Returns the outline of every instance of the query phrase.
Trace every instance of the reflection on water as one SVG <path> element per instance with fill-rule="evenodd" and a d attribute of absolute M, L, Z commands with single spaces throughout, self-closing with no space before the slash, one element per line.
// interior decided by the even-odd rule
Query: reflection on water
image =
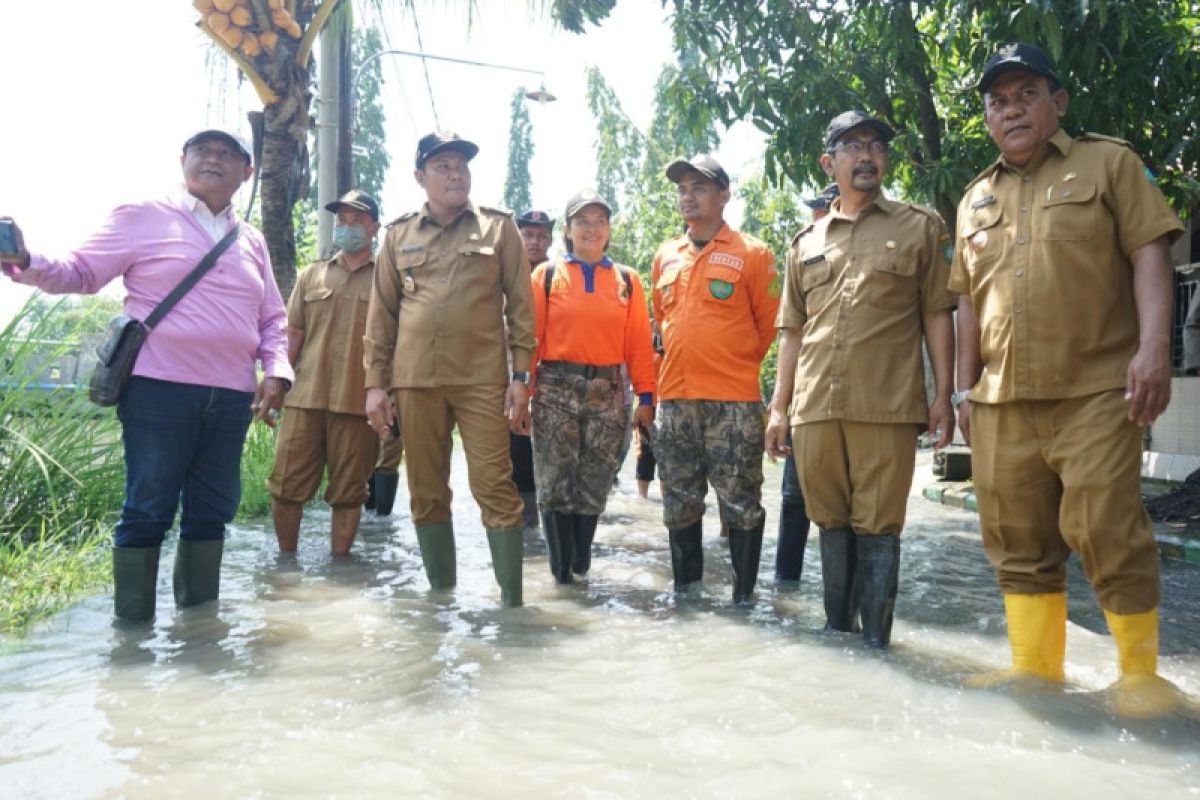
<path fill-rule="evenodd" d="M 1068 655 L 1069 690 L 1044 693 L 963 690 L 963 674 L 1008 663 L 1002 604 L 978 542 L 975 517 L 917 498 L 928 473 L 915 480 L 892 651 L 868 652 L 852 637 L 822 634 L 817 547 L 812 541 L 800 592 L 778 593 L 761 581 L 757 606 L 746 612 L 731 608 L 728 558 L 712 523 L 706 549 L 706 588 L 700 597 L 677 601 L 668 591 L 670 570 L 658 503 L 635 497 L 630 464 L 601 524 L 591 580 L 573 587 L 554 586 L 540 541 L 527 539 L 525 609 L 500 609 L 476 507 L 470 502 L 461 457 L 455 464 L 460 586 L 452 593 L 428 593 L 411 524 L 403 512 L 388 520 L 367 519 L 352 557 L 335 559 L 327 554 L 328 513 L 310 513 L 298 557 L 280 557 L 266 525 L 239 528 L 230 539 L 219 610 L 172 611 L 166 569 L 156 626 L 139 634 L 110 629 L 110 596 L 93 597 L 50 621 L 26 640 L 0 642 L 0 792 L 5 797 L 655 797 L 845 796 L 850 797 L 1163 797 L 1200 795 L 1200 722 L 1183 719 L 1136 723 L 1109 717 L 1098 691 L 1115 678 L 1115 653 L 1089 589 L 1074 571 Z M 1164 561 L 1163 672 L 1193 695 L 1200 695 L 1200 569 Z M 779 468 L 768 467 L 769 526 L 776 520 Z M 761 573 L 769 578 L 774 557 L 772 535 Z"/>

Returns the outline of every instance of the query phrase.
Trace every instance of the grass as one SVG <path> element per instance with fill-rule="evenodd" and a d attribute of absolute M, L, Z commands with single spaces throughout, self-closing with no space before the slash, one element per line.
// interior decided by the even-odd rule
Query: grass
<path fill-rule="evenodd" d="M 0 547 L 0 632 L 22 635 L 35 622 L 53 613 L 75 598 L 97 587 L 108 584 L 111 580 L 110 533 L 106 526 L 92 527 L 76 531 L 69 537 L 49 532 L 27 543 L 17 540 Z"/>
<path fill-rule="evenodd" d="M 265 516 L 271 512 L 271 499 L 265 484 L 273 466 L 277 429 L 258 422 L 253 422 L 248 432 L 242 455 L 241 468 L 241 500 L 238 512 L 238 519 L 243 520 Z"/>

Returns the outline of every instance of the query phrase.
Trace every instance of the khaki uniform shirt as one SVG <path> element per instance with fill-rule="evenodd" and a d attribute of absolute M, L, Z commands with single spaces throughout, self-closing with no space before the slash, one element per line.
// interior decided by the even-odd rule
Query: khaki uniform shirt
<path fill-rule="evenodd" d="M 1125 387 L 1128 366 L 1139 340 L 1130 255 L 1162 235 L 1177 236 L 1183 226 L 1126 142 L 1089 134 L 1074 140 L 1060 129 L 1022 170 L 998 160 L 969 185 L 959 207 L 951 290 L 970 295 L 981 330 L 982 376 L 971 392 L 971 401 L 989 403 L 1031 399 L 1064 399 Z"/>
<path fill-rule="evenodd" d="M 296 381 L 286 397 L 285 406 L 365 416 L 365 386 L 362 366 L 363 342 L 374 275 L 374 261 L 368 262 L 352 272 L 344 268 L 344 257 L 340 253 L 332 259 L 316 262 L 299 275 L 288 305 L 288 327 L 304 331 L 304 339 L 296 366 Z"/>
<path fill-rule="evenodd" d="M 443 228 L 430 217 L 428 208 L 402 216 L 390 225 L 379 256 L 368 319 L 365 354 L 366 386 L 386 389 L 462 385 L 509 384 L 506 344 L 514 371 L 529 371 L 535 343 L 529 266 L 519 231 L 509 213 L 470 203 L 451 224 Z"/>
<path fill-rule="evenodd" d="M 950 260 L 949 235 L 939 214 L 922 206 L 892 201 L 880 195 L 853 220 L 840 212 L 840 199 L 835 202 L 830 214 L 800 232 L 794 239 L 788 257 L 785 287 L 776 326 L 802 331 L 791 410 L 792 425 L 832 419 L 866 422 L 927 424 L 928 416 L 922 353 L 922 316 L 954 307 L 958 299 L 946 288 Z"/>

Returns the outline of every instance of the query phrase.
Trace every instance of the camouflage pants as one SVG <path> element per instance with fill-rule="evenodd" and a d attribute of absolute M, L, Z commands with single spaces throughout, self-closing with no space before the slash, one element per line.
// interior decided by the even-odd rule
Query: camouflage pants
<path fill-rule="evenodd" d="M 733 529 L 753 530 L 765 520 L 765 512 L 761 504 L 761 488 L 763 480 L 764 427 L 761 403 L 696 400 L 670 400 L 660 402 L 655 427 L 653 445 L 663 489 L 664 523 L 668 529 L 686 528 L 703 517 L 708 483 L 716 490 L 722 520 Z"/>
<path fill-rule="evenodd" d="M 553 511 L 597 515 L 603 512 L 619 465 L 619 456 L 629 413 L 621 386 L 616 379 L 589 379 L 557 370 L 540 368 L 531 409 L 533 429 L 534 471 L 540 508 Z"/>

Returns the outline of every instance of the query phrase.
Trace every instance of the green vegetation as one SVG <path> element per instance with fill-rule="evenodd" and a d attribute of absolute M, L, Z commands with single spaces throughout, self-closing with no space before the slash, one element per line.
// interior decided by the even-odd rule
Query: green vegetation
<path fill-rule="evenodd" d="M 78 339 L 78 331 L 96 326 L 87 314 L 78 315 L 75 330 L 61 328 L 61 319 L 73 307 L 66 300 L 50 307 L 36 297 L 0 333 L 0 350 L 4 368 L 0 378 L 0 469 L 4 486 L 0 515 L 0 629 L 21 632 L 31 623 L 86 590 L 108 581 L 108 567 L 104 547 L 108 531 L 117 518 L 122 498 L 123 468 L 119 425 L 113 412 L 90 405 L 84 392 L 68 388 L 38 389 L 37 383 L 56 361 L 72 356 L 78 345 L 50 341 L 50 334 Z"/>
<path fill-rule="evenodd" d="M 257 518 L 269 514 L 271 509 L 271 499 L 265 484 L 273 465 L 277 429 L 254 421 L 249 429 L 243 451 L 241 463 L 241 498 L 238 513 L 238 520 Z"/>

